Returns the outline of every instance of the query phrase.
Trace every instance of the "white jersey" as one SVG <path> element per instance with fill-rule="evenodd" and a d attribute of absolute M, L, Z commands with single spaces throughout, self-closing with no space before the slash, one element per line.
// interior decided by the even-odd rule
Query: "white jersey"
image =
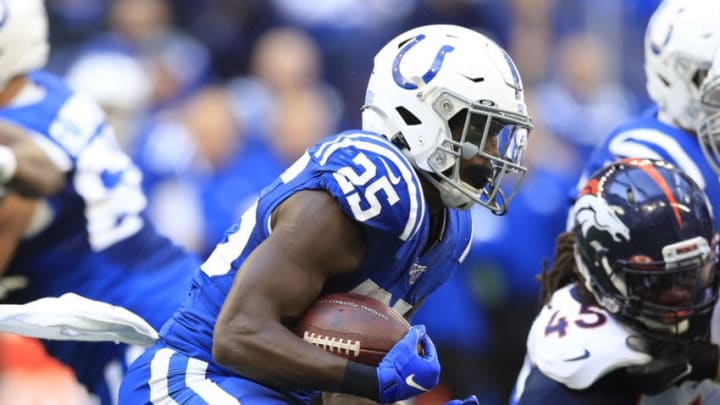
<path fill-rule="evenodd" d="M 569 285 L 555 292 L 550 300 L 533 322 L 527 341 L 527 356 L 516 385 L 512 403 L 525 404 L 537 403 L 531 397 L 541 390 L 546 397 L 558 397 L 557 405 L 574 402 L 562 400 L 561 390 L 586 390 L 608 373 L 623 367 L 645 364 L 652 359 L 649 355 L 631 349 L 626 342 L 629 336 L 636 334 L 632 329 L 616 320 L 605 310 L 598 306 L 582 304 L 578 299 L 575 285 Z M 669 405 L 679 405 L 720 404 L 720 385 L 710 381 L 696 382 L 689 381 L 653 396 L 638 395 L 636 404 Z M 533 389 L 528 389 L 533 373 L 539 373 L 546 378 L 533 378 Z"/>

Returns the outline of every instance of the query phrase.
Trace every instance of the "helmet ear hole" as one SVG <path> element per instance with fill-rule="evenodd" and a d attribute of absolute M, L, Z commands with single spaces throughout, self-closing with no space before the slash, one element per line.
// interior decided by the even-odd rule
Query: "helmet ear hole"
<path fill-rule="evenodd" d="M 454 115 L 448 120 L 448 126 L 454 139 L 458 141 L 465 125 L 465 121 L 467 120 L 468 110 L 467 108 L 463 108 Z"/>
<path fill-rule="evenodd" d="M 692 81 L 695 86 L 699 89 L 707 76 L 709 71 L 709 69 L 699 69 L 697 70 L 696 70 L 692 77 Z"/>
<path fill-rule="evenodd" d="M 399 106 L 395 109 L 408 126 L 420 125 L 422 123 L 420 119 L 406 108 L 402 106 Z"/>

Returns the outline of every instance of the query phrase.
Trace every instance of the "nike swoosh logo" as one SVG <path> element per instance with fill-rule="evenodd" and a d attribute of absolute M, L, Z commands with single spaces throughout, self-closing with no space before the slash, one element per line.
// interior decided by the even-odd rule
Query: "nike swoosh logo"
<path fill-rule="evenodd" d="M 405 382 L 407 385 L 418 390 L 426 392 L 429 392 L 430 390 L 420 385 L 414 381 L 415 374 L 410 374 L 410 375 L 406 377 Z"/>
<path fill-rule="evenodd" d="M 397 185 L 401 181 L 401 177 L 397 176 L 395 176 L 393 172 L 390 169 L 388 165 L 385 161 L 384 159 L 380 161 L 383 165 L 390 180 L 390 181 L 393 185 Z"/>
<path fill-rule="evenodd" d="M 586 349 L 584 349 L 584 353 L 578 356 L 572 358 L 566 359 L 564 359 L 564 361 L 569 362 L 582 360 L 590 357 L 590 352 Z"/>

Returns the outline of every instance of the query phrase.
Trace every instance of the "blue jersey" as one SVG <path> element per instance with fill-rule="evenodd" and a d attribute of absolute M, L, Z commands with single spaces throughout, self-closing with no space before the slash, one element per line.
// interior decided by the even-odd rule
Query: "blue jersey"
<path fill-rule="evenodd" d="M 94 103 L 69 89 L 62 80 L 48 73 L 37 72 L 30 75 L 30 82 L 14 103 L 0 110 L 0 117 L 26 129 L 34 139 L 66 173 L 66 185 L 60 192 L 43 200 L 26 237 L 22 240 L 7 270 L 9 274 L 21 274 L 29 278 L 29 285 L 18 298 L 24 301 L 71 292 L 124 307 L 140 315 L 156 328 L 160 328 L 187 295 L 192 275 L 200 261 L 157 233 L 146 219 L 144 212 L 146 201 L 140 188 L 141 174 L 119 147 L 101 109 Z M 51 354 L 73 367 L 79 379 L 91 389 L 103 375 L 106 362 L 124 348 L 117 345 L 62 342 L 45 342 Z"/>
<path fill-rule="evenodd" d="M 407 313 L 413 306 L 448 279 L 467 254 L 471 239 L 471 219 L 469 211 L 448 210 L 442 238 L 429 250 L 421 255 L 429 235 L 429 214 L 418 176 L 404 155 L 383 137 L 368 132 L 348 131 L 328 138 L 309 150 L 261 193 L 258 199 L 242 216 L 239 223 L 230 229 L 194 277 L 190 296 L 183 306 L 161 330 L 161 345 L 194 359 L 190 361 L 169 355 L 167 351 L 154 349 L 155 359 L 144 356 L 139 362 L 153 362 L 152 370 L 166 370 L 169 380 L 146 383 L 136 381 L 123 383 L 142 390 L 171 386 L 173 373 L 189 373 L 189 364 L 208 363 L 202 368 L 205 377 L 215 381 L 214 376 L 242 378 L 238 374 L 214 363 L 211 351 L 214 324 L 238 270 L 250 253 L 271 234 L 270 221 L 272 212 L 288 197 L 302 190 L 323 190 L 332 195 L 347 216 L 363 226 L 368 244 L 368 253 L 358 270 L 351 274 L 334 277 L 326 281 L 321 294 L 350 291 L 378 298 L 402 314 Z M 239 400 L 250 398 L 252 390 L 243 388 L 228 393 Z M 303 392 L 282 393 L 287 398 L 303 401 L 305 397 Z M 158 393 L 136 393 L 132 400 L 141 401 L 149 395 L 156 399 Z M 133 367 L 141 378 L 143 367 L 136 362 Z M 158 364 L 162 356 L 169 356 L 165 365 Z M 184 384 L 182 377 L 176 377 L 180 385 Z"/>
<path fill-rule="evenodd" d="M 581 190 L 589 177 L 598 169 L 615 160 L 628 157 L 661 159 L 675 164 L 691 177 L 706 193 L 716 213 L 716 226 L 720 226 L 720 216 L 717 215 L 720 211 L 720 183 L 716 175 L 705 159 L 699 143 L 695 135 L 673 126 L 663 123 L 657 119 L 657 107 L 650 110 L 618 127 L 596 148 L 585 166 L 576 190 Z"/>

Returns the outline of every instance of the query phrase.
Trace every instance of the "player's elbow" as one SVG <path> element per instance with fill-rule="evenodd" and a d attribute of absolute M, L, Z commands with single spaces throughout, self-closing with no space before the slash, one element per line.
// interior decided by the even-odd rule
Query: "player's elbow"
<path fill-rule="evenodd" d="M 259 334 L 257 323 L 247 318 L 235 318 L 230 321 L 221 322 L 219 317 L 214 330 L 213 337 L 212 353 L 213 357 L 218 364 L 239 371 L 241 371 L 254 361 L 253 357 L 260 352 L 254 348 L 258 345 L 254 342 Z"/>
<path fill-rule="evenodd" d="M 60 170 L 51 163 L 39 164 L 21 168 L 14 178 L 8 184 L 9 188 L 21 195 L 30 198 L 41 198 L 51 196 L 59 192 L 65 186 L 66 178 L 65 173 Z"/>
<path fill-rule="evenodd" d="M 53 195 L 61 191 L 65 184 L 65 174 L 57 170 L 48 170 L 41 180 L 36 183 L 34 190 L 30 191 L 36 194 L 32 197 L 45 197 Z"/>

